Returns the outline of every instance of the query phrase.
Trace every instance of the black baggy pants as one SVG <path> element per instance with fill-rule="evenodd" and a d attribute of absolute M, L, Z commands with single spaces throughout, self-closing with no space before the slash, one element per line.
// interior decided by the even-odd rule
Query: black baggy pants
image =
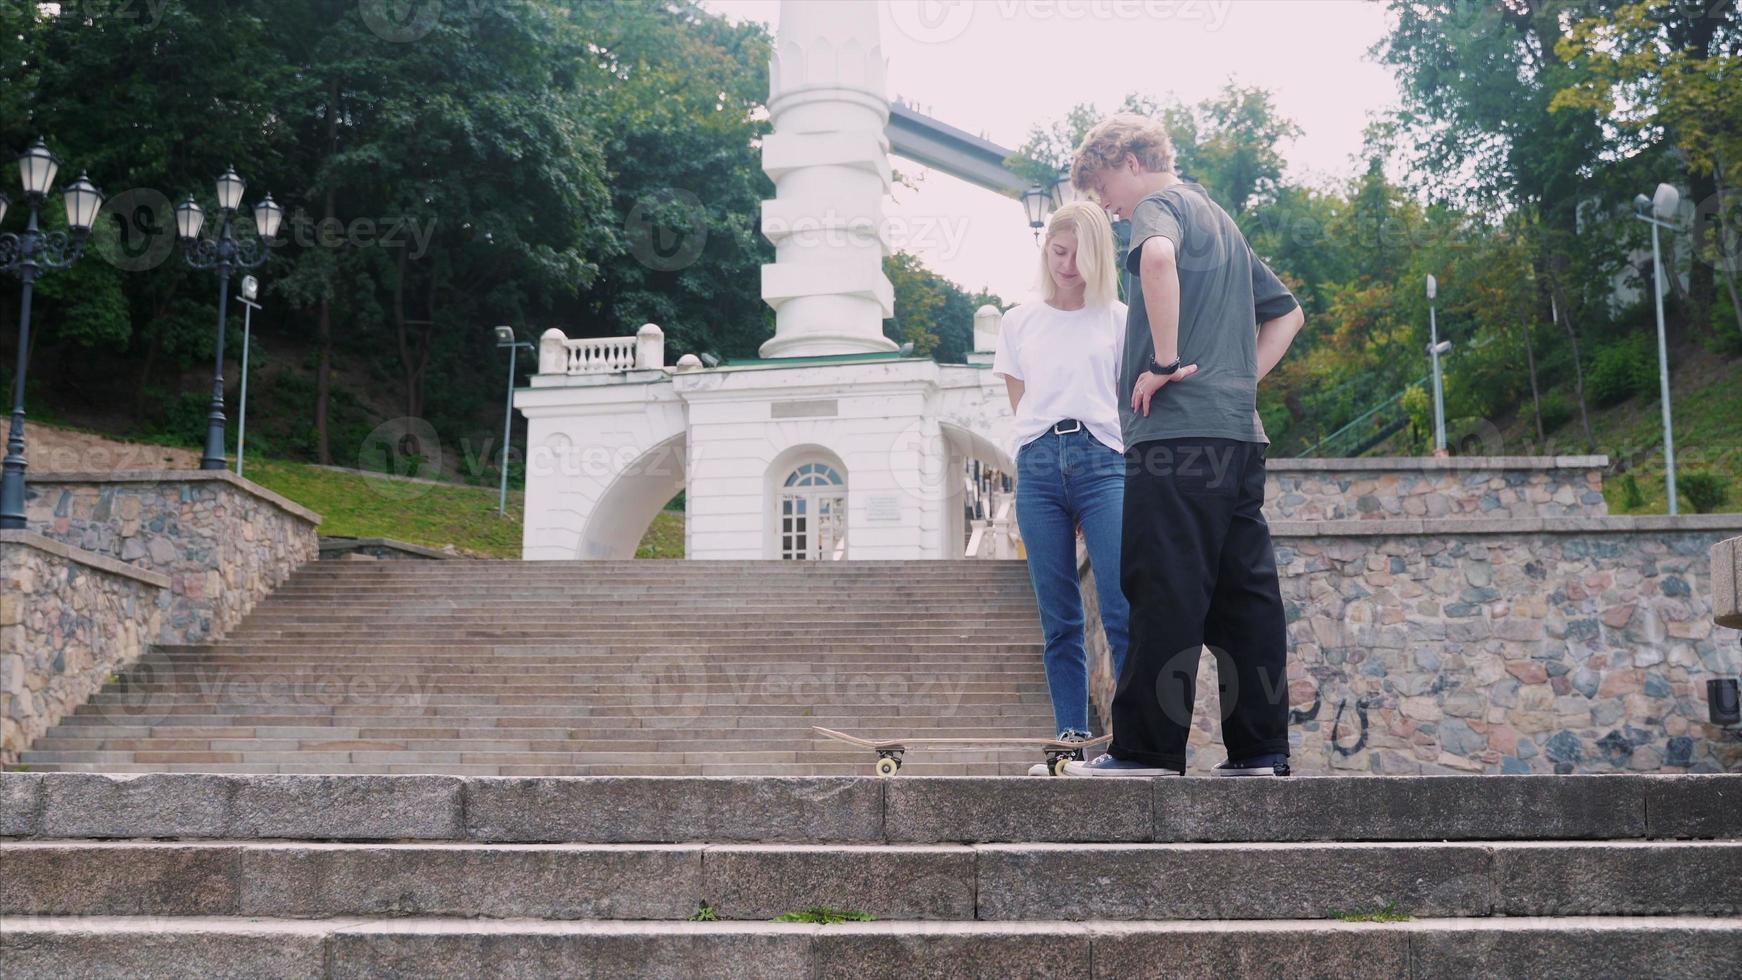
<path fill-rule="evenodd" d="M 1288 698 L 1286 672 L 1286 620 L 1269 529 L 1261 511 L 1265 487 L 1264 445 L 1225 439 L 1187 438 L 1147 441 L 1128 448 L 1122 536 L 1122 587 L 1130 606 L 1130 650 L 1112 704 L 1113 756 L 1183 771 L 1202 646 L 1209 646 L 1217 663 L 1223 741 L 1231 759 L 1287 751 Z"/>

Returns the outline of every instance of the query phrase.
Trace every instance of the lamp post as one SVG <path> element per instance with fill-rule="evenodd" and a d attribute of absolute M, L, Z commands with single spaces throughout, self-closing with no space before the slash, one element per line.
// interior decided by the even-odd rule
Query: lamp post
<path fill-rule="evenodd" d="M 1657 339 L 1666 475 L 1668 514 L 1678 514 L 1678 505 L 1666 336 L 1663 307 L 1664 273 L 1660 250 L 1659 227 L 1679 231 L 1679 226 L 1673 220 L 1679 204 L 1679 194 L 1674 186 L 1660 182 L 1652 198 L 1641 194 L 1634 199 L 1636 217 L 1652 226 L 1653 285 L 1657 327 Z"/>
<path fill-rule="evenodd" d="M 1038 183 L 1032 185 L 1022 193 L 1021 200 L 1031 229 L 1037 243 L 1051 209 L 1050 205 L 1052 193 L 1049 187 L 1043 187 Z"/>
<path fill-rule="evenodd" d="M 38 215 L 61 164 L 40 138 L 19 157 L 25 205 L 29 212 L 24 232 L 0 234 L 0 270 L 18 275 L 22 286 L 12 410 L 0 483 L 0 529 L 25 529 L 25 474 L 24 403 L 33 285 L 40 270 L 64 269 L 77 261 L 104 197 L 83 173 L 64 192 L 68 232 L 41 232 Z M 10 199 L 0 194 L 0 222 L 10 207 Z"/>
<path fill-rule="evenodd" d="M 1426 295 L 1429 301 L 1430 321 L 1430 343 L 1428 347 L 1432 366 L 1435 418 L 1435 457 L 1449 456 L 1446 443 L 1441 356 L 1451 349 L 1450 342 L 1440 342 L 1437 336 L 1437 321 L 1434 301 L 1437 296 L 1437 278 L 1429 273 L 1426 278 Z"/>
<path fill-rule="evenodd" d="M 268 194 L 253 210 L 257 238 L 242 242 L 232 235 L 232 221 L 241 204 L 246 183 L 231 167 L 216 180 L 217 200 L 221 216 L 217 237 L 209 239 L 199 237 L 206 216 L 191 194 L 175 209 L 178 235 L 184 245 L 184 257 L 191 267 L 203 270 L 217 269 L 219 281 L 219 297 L 214 376 L 205 447 L 200 466 L 201 470 L 222 470 L 226 465 L 224 449 L 223 374 L 224 346 L 230 276 L 234 270 L 256 268 L 265 261 L 270 239 L 276 236 L 284 211 Z"/>
<path fill-rule="evenodd" d="M 1050 186 L 1050 202 L 1051 210 L 1055 211 L 1063 206 L 1076 200 L 1077 196 L 1076 190 L 1072 184 L 1070 166 L 1062 167 Z"/>
<path fill-rule="evenodd" d="M 499 514 L 505 518 L 508 474 L 508 459 L 511 437 L 512 403 L 515 388 L 516 356 L 519 348 L 533 349 L 534 345 L 529 342 L 516 340 L 512 326 L 503 325 L 493 328 L 498 349 L 506 347 L 510 352 L 510 358 L 504 424 L 504 436 L 501 457 L 499 503 Z"/>
<path fill-rule="evenodd" d="M 258 281 L 252 274 L 242 277 L 239 301 L 246 306 L 245 318 L 244 347 L 241 364 L 241 380 L 239 398 L 238 443 L 238 457 L 236 463 L 237 476 L 243 476 L 249 354 L 252 311 L 261 307 L 256 301 L 258 294 Z"/>

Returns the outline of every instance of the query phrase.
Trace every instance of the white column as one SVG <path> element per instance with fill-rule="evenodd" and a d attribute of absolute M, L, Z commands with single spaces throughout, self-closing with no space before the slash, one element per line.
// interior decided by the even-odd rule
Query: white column
<path fill-rule="evenodd" d="M 646 323 L 639 328 L 636 335 L 637 340 L 636 347 L 635 367 L 639 369 L 659 369 L 664 367 L 663 332 L 656 324 Z"/>
<path fill-rule="evenodd" d="M 760 347 L 763 357 L 805 356 L 894 350 L 896 345 L 882 335 L 882 320 L 893 315 L 893 288 L 882 270 L 882 260 L 889 251 L 882 207 L 891 187 L 886 126 L 889 115 L 877 9 L 872 0 L 783 0 L 770 73 L 769 111 L 774 130 L 763 141 L 763 168 L 776 185 L 776 199 L 762 203 L 762 228 L 776 250 L 775 262 L 762 267 L 762 296 L 776 312 L 776 335 Z"/>
<path fill-rule="evenodd" d="M 995 305 L 987 304 L 980 307 L 974 314 L 973 325 L 974 353 L 995 353 L 1000 329 L 1002 314 Z"/>

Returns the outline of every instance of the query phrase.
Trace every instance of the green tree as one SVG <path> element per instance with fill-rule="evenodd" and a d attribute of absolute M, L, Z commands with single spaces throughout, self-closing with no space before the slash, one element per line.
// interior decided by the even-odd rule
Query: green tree
<path fill-rule="evenodd" d="M 884 259 L 884 271 L 892 283 L 895 299 L 895 316 L 884 321 L 884 335 L 899 344 L 912 343 L 916 354 L 947 363 L 962 363 L 973 348 L 973 316 L 980 306 L 989 304 L 1003 309 L 1004 301 L 986 290 L 970 293 L 926 267 L 916 255 L 899 252 Z"/>
<path fill-rule="evenodd" d="M 1735 4 L 1629 3 L 1608 16 L 1579 19 L 1557 45 L 1558 57 L 1585 70 L 1572 84 L 1553 94 L 1550 111 L 1597 112 L 1615 129 L 1619 146 L 1626 153 L 1647 152 L 1661 139 L 1674 144 L 1684 162 L 1690 186 L 1695 186 L 1697 218 L 1691 294 L 1701 294 L 1700 281 L 1716 268 L 1726 288 L 1738 327 L 1742 329 L 1742 308 L 1734 273 L 1741 258 L 1729 226 L 1742 202 L 1730 181 L 1742 154 L 1742 14 Z M 1704 182 L 1711 183 L 1711 197 L 1699 197 Z"/>

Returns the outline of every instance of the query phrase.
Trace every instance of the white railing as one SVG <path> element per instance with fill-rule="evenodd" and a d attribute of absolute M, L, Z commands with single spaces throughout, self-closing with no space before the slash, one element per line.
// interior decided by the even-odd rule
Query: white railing
<path fill-rule="evenodd" d="M 1014 498 L 1003 499 L 994 517 L 988 520 L 976 520 L 971 523 L 972 531 L 963 557 L 971 559 L 1010 559 L 1018 557 L 1018 543 L 1020 536 L 1014 514 Z"/>
<path fill-rule="evenodd" d="M 644 324 L 632 337 L 581 338 L 571 339 L 554 327 L 541 336 L 539 351 L 539 374 L 586 375 L 621 373 L 638 369 L 660 369 L 664 368 L 663 332 L 656 324 Z"/>

